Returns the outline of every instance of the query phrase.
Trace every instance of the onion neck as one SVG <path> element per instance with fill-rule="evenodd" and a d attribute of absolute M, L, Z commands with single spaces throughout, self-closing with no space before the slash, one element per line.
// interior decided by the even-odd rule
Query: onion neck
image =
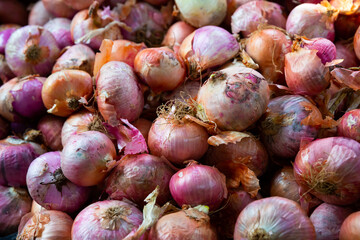
<path fill-rule="evenodd" d="M 103 229 L 110 230 L 118 230 L 120 227 L 123 221 L 127 222 L 130 225 L 134 227 L 132 223 L 128 218 L 128 217 L 132 212 L 130 208 L 125 206 L 118 206 L 114 207 L 111 207 L 107 209 L 106 210 L 103 214 L 100 222 Z"/>
<path fill-rule="evenodd" d="M 53 178 L 52 181 L 51 181 L 47 183 L 42 182 L 39 184 L 44 185 L 55 184 L 57 190 L 61 193 L 62 191 L 62 186 L 66 185 L 67 181 L 67 180 L 63 173 L 61 168 L 57 168 L 53 173 L 51 173 Z"/>
<path fill-rule="evenodd" d="M 269 233 L 267 232 L 262 228 L 256 228 L 249 236 L 249 240 L 270 240 L 271 238 Z"/>
<path fill-rule="evenodd" d="M 24 50 L 24 53 L 26 62 L 28 62 L 32 64 L 37 64 L 42 61 L 46 60 L 46 59 L 49 55 L 50 51 L 48 47 L 44 46 L 40 46 L 40 36 L 42 31 L 40 27 L 39 29 L 39 33 L 35 35 L 30 35 L 26 42 Z"/>
<path fill-rule="evenodd" d="M 99 27 L 101 24 L 101 19 L 98 14 L 99 5 L 100 4 L 96 1 L 95 0 L 89 8 L 88 15 L 91 20 L 92 18 L 93 23 L 97 26 Z"/>
<path fill-rule="evenodd" d="M 80 106 L 78 99 L 74 98 L 76 97 L 72 97 L 67 99 L 67 104 L 69 108 L 73 110 L 77 110 Z"/>

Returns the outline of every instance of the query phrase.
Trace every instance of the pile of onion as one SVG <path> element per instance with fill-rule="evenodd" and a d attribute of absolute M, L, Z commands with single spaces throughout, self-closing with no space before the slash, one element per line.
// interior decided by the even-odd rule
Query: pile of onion
<path fill-rule="evenodd" d="M 71 39 L 70 26 L 71 22 L 69 19 L 63 18 L 55 18 L 45 23 L 44 28 L 51 32 L 55 38 L 57 42 L 60 49 L 63 49 L 64 47 L 73 45 L 73 40 Z"/>

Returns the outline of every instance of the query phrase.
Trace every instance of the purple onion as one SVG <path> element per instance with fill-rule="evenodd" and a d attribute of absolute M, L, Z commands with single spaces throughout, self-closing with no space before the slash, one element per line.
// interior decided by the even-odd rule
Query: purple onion
<path fill-rule="evenodd" d="M 0 118 L 0 139 L 6 138 L 8 135 L 10 129 L 10 125 L 9 124 L 6 120 L 1 117 Z"/>
<path fill-rule="evenodd" d="M 337 59 L 341 59 L 345 60 L 338 65 L 340 65 L 346 68 L 354 67 L 358 67 L 360 64 L 360 63 L 355 53 L 354 48 L 353 42 L 352 42 L 348 44 L 341 42 L 337 42 L 335 43 L 336 49 L 336 57 Z"/>
<path fill-rule="evenodd" d="M 41 134 L 45 145 L 49 147 L 51 150 L 58 151 L 62 150 L 63 147 L 62 144 L 61 134 L 63 125 L 66 119 L 52 115 L 44 115 L 39 121 L 37 127 L 37 129 L 41 131 Z"/>
<path fill-rule="evenodd" d="M 0 54 L 5 54 L 5 47 L 8 41 L 8 40 L 12 34 L 12 33 L 16 31 L 20 26 L 13 24 L 8 24 L 6 25 L 1 25 L 0 28 Z"/>
<path fill-rule="evenodd" d="M 316 240 L 335 240 L 339 239 L 339 235 L 341 226 L 343 222 L 353 211 L 352 209 L 325 203 L 323 203 L 315 209 L 311 215 L 310 218 L 315 228 L 316 234 Z"/>
<path fill-rule="evenodd" d="M 73 224 L 71 238 L 72 240 L 93 239 L 124 239 L 125 237 L 134 233 L 142 222 L 143 216 L 140 210 L 130 203 L 116 200 L 106 200 L 97 202 L 90 205 L 81 211 L 76 217 Z M 146 238 L 141 236 L 140 240 L 144 240 Z"/>
<path fill-rule="evenodd" d="M 26 174 L 29 166 L 32 161 L 37 157 L 44 153 L 45 151 L 41 146 L 35 143 L 24 141 L 13 136 L 9 136 L 9 137 L 5 139 L 0 141 L 0 185 L 7 186 L 12 186 L 16 187 L 21 186 L 26 186 Z"/>
<path fill-rule="evenodd" d="M 12 72 L 7 63 L 4 55 L 0 54 L 0 81 L 1 79 L 0 86 L 2 82 L 3 83 L 4 83 L 17 76 Z"/>
<path fill-rule="evenodd" d="M 315 54 L 321 59 L 321 61 L 324 65 L 328 62 L 329 62 L 333 61 L 336 57 L 337 50 L 335 44 L 331 41 L 325 38 L 312 38 L 314 39 L 307 40 L 305 39 L 303 40 L 305 49 L 314 50 L 319 51 Z"/>
<path fill-rule="evenodd" d="M 40 74 L 41 76 L 45 76 L 49 74 L 55 61 L 59 54 L 59 49 L 55 38 L 49 31 L 39 26 L 25 26 L 15 31 L 11 36 L 5 48 L 6 60 L 11 70 L 18 76 L 33 74 Z"/>
<path fill-rule="evenodd" d="M 20 223 L 21 219 L 26 213 L 30 212 L 31 208 L 32 201 L 29 195 L 25 189 L 9 187 L 0 186 L 0 210 L 1 208 L 0 217 L 0 236 L 4 236 L 16 232 Z"/>
<path fill-rule="evenodd" d="M 26 181 L 29 192 L 32 198 L 41 206 L 49 210 L 57 210 L 72 213 L 78 210 L 88 199 L 90 192 L 90 188 L 78 186 L 67 179 L 62 172 L 61 167 L 61 159 L 60 152 L 48 152 L 36 158 L 30 165 L 26 177 Z"/>
<path fill-rule="evenodd" d="M 43 27 L 52 33 L 56 40 L 60 49 L 62 49 L 67 46 L 70 46 L 74 44 L 72 39 L 71 36 L 70 28 L 71 22 L 69 19 L 65 18 L 54 18 L 46 23 Z"/>
<path fill-rule="evenodd" d="M 28 25 L 34 25 L 43 26 L 51 19 L 55 17 L 49 12 L 48 12 L 44 6 L 43 2 L 40 0 L 35 3 L 35 4 L 31 9 L 28 20 Z"/>

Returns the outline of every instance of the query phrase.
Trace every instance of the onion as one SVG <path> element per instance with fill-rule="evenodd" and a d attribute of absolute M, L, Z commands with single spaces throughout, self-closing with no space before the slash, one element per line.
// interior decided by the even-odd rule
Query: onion
<path fill-rule="evenodd" d="M 20 240 L 24 239 L 56 239 L 71 240 L 71 229 L 73 222 L 70 216 L 65 213 L 59 211 L 53 210 L 49 210 L 45 211 L 42 211 L 38 213 L 33 215 L 26 223 L 20 232 L 16 238 Z"/>
<path fill-rule="evenodd" d="M 180 207 L 184 205 L 192 205 L 190 206 L 204 205 L 208 206 L 212 210 L 216 210 L 220 205 L 225 198 L 227 198 L 228 192 L 226 186 L 225 180 L 225 176 L 221 173 L 214 167 L 204 165 L 200 165 L 196 163 L 191 163 L 190 165 L 174 174 L 171 178 L 169 185 L 171 194 L 173 198 L 177 203 Z"/>
<path fill-rule="evenodd" d="M 138 119 L 132 123 L 134 126 L 135 127 L 140 131 L 144 138 L 147 143 L 148 141 L 148 136 L 150 129 L 152 125 L 152 122 L 148 120 L 143 118 L 140 118 Z"/>
<path fill-rule="evenodd" d="M 215 72 L 211 76 L 200 89 L 197 98 L 197 102 L 201 105 L 198 107 L 202 110 L 206 117 L 205 119 L 214 122 L 220 130 L 241 131 L 247 128 L 258 120 L 265 111 L 269 101 L 270 95 L 268 84 L 262 75 L 253 69 L 241 67 L 228 67 L 228 68 Z"/>
<path fill-rule="evenodd" d="M 360 142 L 360 135 L 359 131 L 360 123 L 359 121 L 360 109 L 354 109 L 344 114 L 340 121 L 340 122 L 337 129 L 338 129 L 338 136 L 342 136 L 353 139 L 359 142 Z"/>
<path fill-rule="evenodd" d="M 171 26 L 166 33 L 166 34 L 161 44 L 169 47 L 173 49 L 175 53 L 178 53 L 180 46 L 184 39 L 194 31 L 196 30 L 195 28 L 183 21 L 178 21 Z"/>
<path fill-rule="evenodd" d="M 49 12 L 56 17 L 72 18 L 75 14 L 77 11 L 70 6 L 66 5 L 64 1 L 65 0 L 42 0 L 44 6 L 48 12 Z"/>
<path fill-rule="evenodd" d="M 296 183 L 293 171 L 293 168 L 289 166 L 285 166 L 275 174 L 271 181 L 270 195 L 273 196 L 277 196 L 289 199 L 294 201 L 300 203 L 299 185 Z"/>
<path fill-rule="evenodd" d="M 252 0 L 227 0 L 227 12 L 225 20 L 226 25 L 230 26 L 231 24 L 231 17 L 236 10 L 242 5 L 249 2 L 254 1 Z"/>
<path fill-rule="evenodd" d="M 52 150 L 56 151 L 57 150 L 59 151 L 63 149 L 61 138 L 61 133 L 63 125 L 65 121 L 65 119 L 51 115 L 44 115 L 46 116 L 42 117 L 38 123 L 37 128 L 41 133 L 44 143 L 47 146 Z"/>
<path fill-rule="evenodd" d="M 235 37 L 225 30 L 219 27 L 213 26 L 206 26 L 198 29 L 184 39 L 180 47 L 179 52 L 180 55 L 184 60 L 187 65 L 190 77 L 198 77 L 201 72 L 209 68 L 221 65 L 227 61 L 233 58 L 238 54 L 239 50 L 239 45 Z"/>
<path fill-rule="evenodd" d="M 3 23 L 10 23 L 22 25 L 26 25 L 27 21 L 27 13 L 25 7 L 22 3 L 17 0 L 1 0 L 0 3 L 0 22 Z"/>
<path fill-rule="evenodd" d="M 60 49 L 61 49 L 67 46 L 73 45 L 73 42 L 71 38 L 70 27 L 71 22 L 69 19 L 63 18 L 54 18 L 46 23 L 43 27 L 52 33 L 55 38 Z"/>
<path fill-rule="evenodd" d="M 0 54 L 5 54 L 5 47 L 8 41 L 8 40 L 12 34 L 12 33 L 16 31 L 20 26 L 19 26 L 15 24 L 3 24 L 5 25 L 0 25 Z"/>
<path fill-rule="evenodd" d="M 289 240 L 305 239 L 312 240 L 316 239 L 314 228 L 310 220 L 305 213 L 296 202 L 285 198 L 277 197 L 269 197 L 252 202 L 243 209 L 238 218 L 235 227 L 234 240 L 247 239 L 266 239 Z"/>
<path fill-rule="evenodd" d="M 199 1 L 179 0 L 175 0 L 176 5 L 180 12 L 183 19 L 187 22 L 193 26 L 197 28 L 202 27 L 208 25 L 219 25 L 224 19 L 226 15 L 227 5 L 226 0 L 203 0 Z"/>
<path fill-rule="evenodd" d="M 316 137 L 320 126 L 316 126 L 307 123 L 307 119 L 312 118 L 315 122 L 315 115 L 311 114 L 314 110 L 322 120 L 321 114 L 317 107 L 304 97 L 297 95 L 287 95 L 275 98 L 270 101 L 267 112 L 264 115 L 260 123 L 262 140 L 268 151 L 273 155 L 284 158 L 294 158 L 300 149 L 301 140 L 305 138 L 312 139 Z"/>
<path fill-rule="evenodd" d="M 35 3 L 35 4 L 31 9 L 28 20 L 28 24 L 31 25 L 35 25 L 42 26 L 46 24 L 50 19 L 54 18 L 54 17 L 45 7 L 42 1 L 40 0 Z"/>
<path fill-rule="evenodd" d="M 22 75 L 37 74 L 44 76 L 50 73 L 52 66 L 59 54 L 59 49 L 55 39 L 49 31 L 39 26 L 25 26 L 15 31 L 9 39 L 5 49 L 6 56 L 6 60 L 11 70 L 18 76 Z"/>
<path fill-rule="evenodd" d="M 126 202 L 115 200 L 108 200 L 94 203 L 82 210 L 77 216 L 74 221 L 71 232 L 71 240 L 94 239 L 123 239 L 127 236 L 136 231 L 142 222 L 143 219 L 141 211 L 131 204 Z M 143 240 L 146 238 L 142 237 L 139 239 Z"/>
<path fill-rule="evenodd" d="M 342 240 L 355 240 L 359 239 L 360 234 L 359 230 L 360 216 L 360 211 L 353 213 L 347 217 L 341 226 L 339 237 Z"/>
<path fill-rule="evenodd" d="M 30 118 L 36 118 L 42 116 L 46 110 L 42 101 L 41 93 L 44 83 L 46 79 L 42 77 L 38 77 L 34 75 L 21 78 L 15 78 L 5 83 L 0 89 L 0 101 L 2 106 L 0 108 L 0 114 L 8 120 L 11 121 L 17 120 L 19 117 Z"/>
<path fill-rule="evenodd" d="M 50 75 L 46 80 L 43 87 L 42 92 L 42 96 L 43 102 L 45 106 L 48 110 L 47 112 L 53 114 L 57 116 L 65 117 L 70 115 L 81 107 L 79 100 L 83 98 L 87 100 L 91 97 L 93 89 L 92 80 L 91 76 L 86 72 L 79 70 L 61 70 Z"/>
<path fill-rule="evenodd" d="M 183 84 L 171 92 L 163 93 L 162 95 L 162 99 L 166 101 L 172 100 L 175 101 L 180 101 L 185 102 L 192 99 L 192 100 L 196 100 L 198 93 L 199 90 L 202 84 L 196 81 L 185 81 Z"/>
<path fill-rule="evenodd" d="M 265 1 L 251 1 L 240 6 L 234 13 L 231 17 L 231 25 L 232 33 L 241 33 L 245 37 L 249 37 L 250 34 L 258 29 L 258 26 L 263 24 L 274 25 L 281 28 L 285 28 L 286 20 L 283 14 L 281 6 L 276 3 Z"/>
<path fill-rule="evenodd" d="M 81 70 L 86 72 L 90 74 L 91 76 L 93 73 L 94 64 L 95 58 L 95 54 L 93 50 L 87 46 L 82 44 L 78 44 L 70 47 L 58 58 L 54 66 L 53 65 L 52 73 L 53 73 L 66 69 Z"/>
<path fill-rule="evenodd" d="M 114 167 L 115 163 L 116 151 L 115 147 L 109 138 L 105 134 L 95 131 L 87 131 L 70 137 L 64 146 L 61 157 L 61 168 L 65 177 L 74 183 L 80 186 L 91 186 L 96 185 L 102 182 L 110 170 Z"/>
<path fill-rule="evenodd" d="M 106 191 L 109 195 L 111 199 L 119 200 L 128 199 L 140 206 L 142 206 L 145 198 L 158 186 L 160 187 L 160 193 L 157 199 L 158 204 L 163 204 L 171 199 L 171 196 L 169 186 L 170 179 L 175 172 L 167 162 L 166 160 L 149 154 L 140 154 L 138 155 L 127 155 L 121 159 L 120 163 L 116 167 L 109 176 L 106 181 Z"/>
<path fill-rule="evenodd" d="M 100 47 L 100 53 L 96 54 L 94 70 L 94 76 L 96 76 L 99 71 L 104 64 L 111 61 L 119 61 L 124 62 L 134 68 L 134 61 L 137 54 L 142 50 L 146 48 L 145 44 L 143 43 L 138 44 L 127 40 L 119 40 L 113 41 L 108 39 L 104 39 Z"/>
<path fill-rule="evenodd" d="M 313 213 L 311 214 L 310 219 L 315 227 L 316 235 L 316 240 L 322 240 L 339 239 L 340 227 L 344 220 L 353 212 L 350 208 L 346 208 L 334 205 L 323 203 L 315 209 Z"/>
<path fill-rule="evenodd" d="M 340 63 L 340 65 L 346 68 L 355 67 L 359 66 L 360 64 L 359 60 L 358 60 L 354 51 L 354 47 L 353 42 L 352 42 L 348 44 L 341 42 L 337 42 L 335 43 L 336 49 L 336 59 L 343 59 L 344 61 Z"/>
<path fill-rule="evenodd" d="M 27 173 L 26 180 L 28 189 L 31 196 L 35 201 L 43 207 L 49 210 L 57 210 L 69 213 L 72 213 L 78 210 L 87 200 L 89 196 L 90 188 L 80 187 L 66 179 L 60 166 L 60 152 L 48 152 L 35 159 L 30 165 Z"/>
<path fill-rule="evenodd" d="M 104 119 L 114 126 L 118 124 L 120 118 L 124 118 L 131 122 L 135 120 L 140 116 L 144 103 L 144 98 L 135 74 L 130 66 L 125 63 L 116 61 L 112 61 L 103 65 L 97 77 L 96 90 L 97 88 L 97 102 L 99 110 Z"/>
<path fill-rule="evenodd" d="M 26 174 L 29 166 L 32 161 L 37 157 L 44 153 L 45 151 L 41 146 L 35 143 L 24 141 L 13 136 L 10 136 L 0 141 L 0 185 L 5 186 L 12 186 L 17 187 L 26 185 Z"/>
<path fill-rule="evenodd" d="M 338 15 L 338 11 L 333 8 L 328 2 L 323 2 L 325 3 L 319 4 L 305 3 L 298 6 L 293 9 L 289 15 L 286 24 L 286 29 L 288 33 L 293 34 L 304 36 L 308 38 L 314 38 L 319 37 L 326 38 L 334 42 L 335 37 L 334 22 Z"/>
<path fill-rule="evenodd" d="M 354 140 L 341 137 L 328 137 L 330 138 L 319 139 L 312 142 L 299 151 L 295 160 L 294 167 L 294 173 L 297 183 L 312 194 L 321 200 L 329 204 L 346 205 L 354 203 L 360 198 L 360 191 L 357 186 L 360 182 L 360 178 L 358 172 L 360 153 L 360 144 Z"/>
<path fill-rule="evenodd" d="M 20 223 L 22 216 L 31 211 L 31 199 L 29 195 L 25 189 L 9 187 L 0 186 L 0 206 L 1 210 L 0 219 L 0 236 L 4 236 L 11 233 L 16 232 L 17 228 Z"/>
<path fill-rule="evenodd" d="M 359 60 L 360 58 L 360 25 L 356 32 L 354 36 L 354 50 L 356 55 Z"/>
<path fill-rule="evenodd" d="M 280 83 L 284 83 L 284 72 L 285 54 L 291 51 L 291 46 L 292 42 L 289 37 L 279 30 L 275 29 L 265 29 L 254 32 L 247 40 L 246 43 L 246 51 L 249 55 L 259 66 L 259 70 L 260 72 L 268 82 Z"/>
<path fill-rule="evenodd" d="M 0 81 L 1 79 L 0 86 L 2 82 L 3 83 L 4 83 L 15 77 L 15 74 L 12 72 L 7 63 L 4 55 L 0 54 Z"/>
<path fill-rule="evenodd" d="M 77 1 L 69 0 L 62 0 L 65 4 L 72 8 L 76 10 L 81 10 L 86 9 L 95 1 L 93 0 L 75 0 Z M 105 0 L 95 0 L 100 4 Z"/>
<path fill-rule="evenodd" d="M 0 118 L 0 140 L 7 137 L 9 132 L 10 125 L 9 124 L 6 120 L 1 117 Z"/>
<path fill-rule="evenodd" d="M 159 157 L 163 156 L 172 163 L 178 165 L 183 165 L 184 161 L 189 160 L 198 160 L 204 155 L 208 148 L 207 139 L 209 137 L 205 128 L 193 122 L 186 120 L 177 120 L 176 115 L 170 113 L 157 118 L 152 125 L 148 137 L 148 144 L 151 154 Z"/>
<path fill-rule="evenodd" d="M 186 68 L 184 63 L 182 59 L 175 53 L 167 47 L 163 47 L 159 48 L 153 48 L 145 49 L 141 51 L 137 54 L 135 59 L 134 70 L 138 75 L 146 84 L 150 86 L 151 90 L 155 93 L 159 93 L 165 91 L 169 91 L 173 90 L 181 84 L 185 80 L 186 74 Z"/>

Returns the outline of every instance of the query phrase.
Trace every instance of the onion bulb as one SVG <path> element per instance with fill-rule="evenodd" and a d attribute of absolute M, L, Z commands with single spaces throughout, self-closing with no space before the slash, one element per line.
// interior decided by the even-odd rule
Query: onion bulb
<path fill-rule="evenodd" d="M 63 148 L 61 140 L 61 133 L 63 125 L 65 121 L 63 118 L 51 115 L 46 115 L 40 119 L 38 123 L 37 128 L 41 133 L 44 144 L 52 150 L 56 151 L 56 150 L 60 151 Z"/>
<path fill-rule="evenodd" d="M 341 226 L 339 237 L 339 239 L 344 240 L 358 240 L 360 235 L 360 230 L 359 232 L 360 226 L 359 227 L 360 219 L 360 211 L 353 213 L 345 219 Z"/>

